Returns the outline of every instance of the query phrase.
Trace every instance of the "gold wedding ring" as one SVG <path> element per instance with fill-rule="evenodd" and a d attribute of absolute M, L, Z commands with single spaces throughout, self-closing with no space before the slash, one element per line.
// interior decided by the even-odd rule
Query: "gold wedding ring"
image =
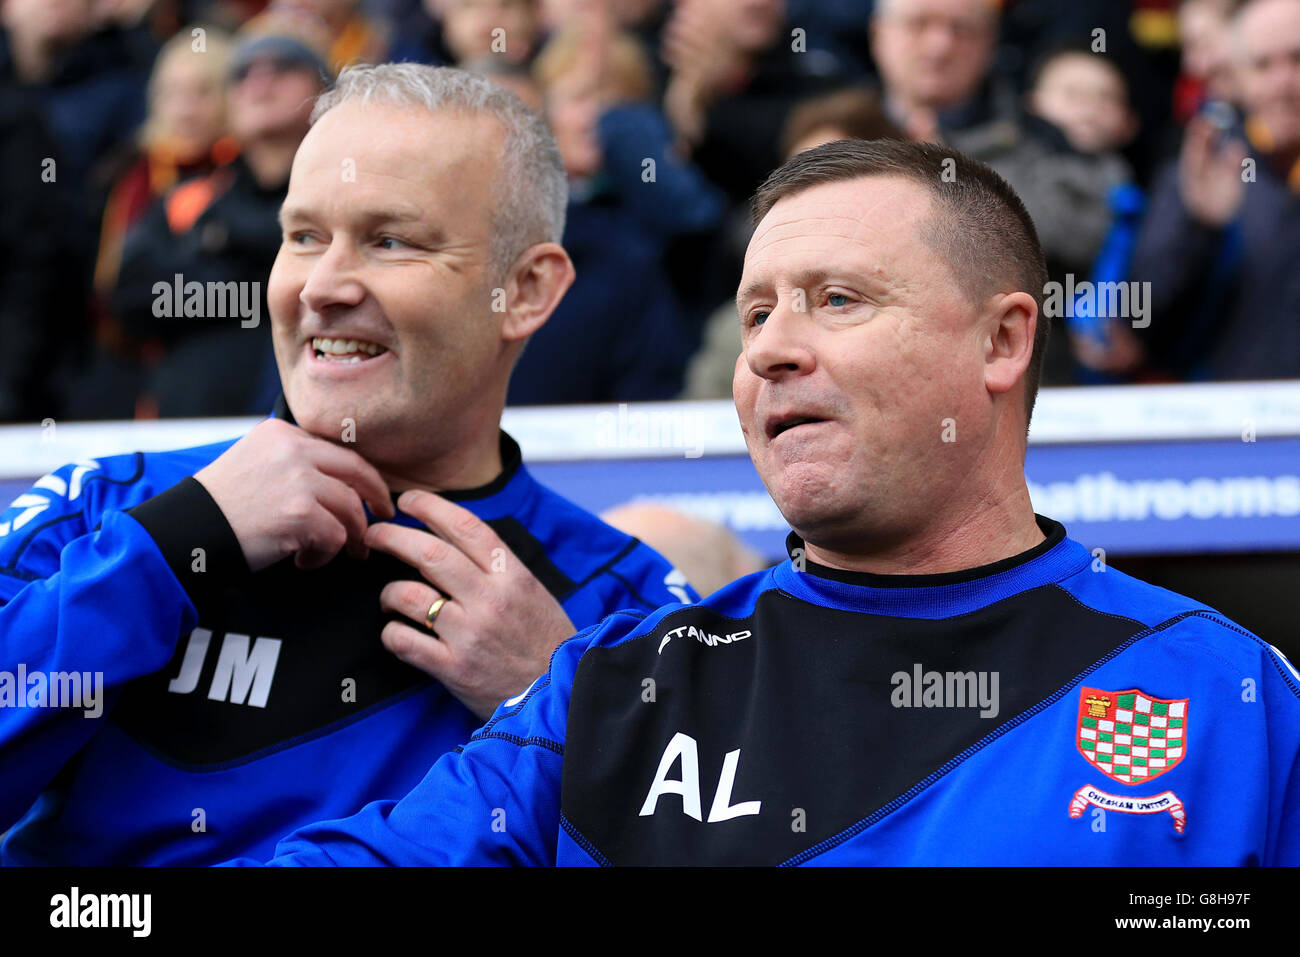
<path fill-rule="evenodd" d="M 435 621 L 448 599 L 444 597 L 438 597 L 431 605 L 426 615 L 426 625 L 432 632 Z"/>

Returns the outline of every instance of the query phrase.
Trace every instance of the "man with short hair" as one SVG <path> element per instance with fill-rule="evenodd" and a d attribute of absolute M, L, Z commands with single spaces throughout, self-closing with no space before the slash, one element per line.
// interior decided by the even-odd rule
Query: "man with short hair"
<path fill-rule="evenodd" d="M 352 69 L 315 106 L 313 126 L 297 153 L 281 218 L 285 237 L 267 285 L 274 343 L 284 394 L 276 414 L 233 443 L 75 463 L 45 477 L 0 516 L 0 823 L 5 863 L 192 864 L 270 853 L 283 832 L 412 789 L 439 756 L 464 743 L 501 700 L 526 690 L 561 640 L 613 612 L 693 598 L 686 581 L 653 551 L 534 482 L 500 422 L 510 372 L 529 335 L 546 321 L 574 277 L 561 237 L 567 189 L 559 153 L 543 123 L 514 96 L 462 71 L 404 64 Z"/>
<path fill-rule="evenodd" d="M 997 5 L 989 0 L 880 0 L 874 5 L 870 27 L 872 53 L 881 74 L 886 111 L 914 139 L 937 140 L 942 133 L 1011 118 L 1014 114 L 1008 89 L 984 90 L 994 61 L 1000 15 Z"/>
<path fill-rule="evenodd" d="M 272 863 L 853 864 L 1267 864 L 1300 862 L 1300 678 L 1276 651 L 1207 607 L 1102 566 L 1054 520 L 1034 515 L 1023 472 L 1026 436 L 1048 324 L 1040 321 L 1045 267 L 1031 221 L 1013 191 L 987 167 L 932 144 L 837 141 L 794 156 L 760 188 L 737 304 L 745 343 L 735 371 L 735 402 L 753 463 L 792 529 L 789 561 L 734 582 L 697 605 L 618 615 L 559 646 L 547 675 L 502 708 L 462 751 L 444 756 L 405 800 L 372 804 L 350 819 L 317 824 L 283 840 Z M 956 179 L 938 175 L 951 157 Z"/>

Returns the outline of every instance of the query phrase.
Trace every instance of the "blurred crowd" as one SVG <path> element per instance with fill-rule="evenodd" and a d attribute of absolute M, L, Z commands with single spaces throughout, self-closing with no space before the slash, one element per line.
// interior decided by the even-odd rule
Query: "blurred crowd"
<path fill-rule="evenodd" d="M 511 89 L 549 121 L 571 180 L 565 243 L 579 276 L 552 319 L 532 338 L 511 382 L 511 405 L 727 397 L 740 338 L 732 299 L 749 233 L 748 196 L 785 157 L 831 139 L 898 137 L 944 142 L 994 166 L 1025 199 L 1062 295 L 1055 300 L 1046 385 L 1300 377 L 1300 13 L 1297 0 L 375 0 L 0 0 L 0 382 L 0 421 L 254 414 L 269 411 L 279 390 L 267 322 L 186 305 L 186 283 L 237 283 L 261 296 L 281 238 L 276 216 L 315 96 L 350 62 L 413 61 L 466 68 Z"/>

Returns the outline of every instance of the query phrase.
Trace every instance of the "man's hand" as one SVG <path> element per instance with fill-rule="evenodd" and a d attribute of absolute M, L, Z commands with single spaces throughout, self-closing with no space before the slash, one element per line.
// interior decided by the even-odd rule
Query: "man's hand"
<path fill-rule="evenodd" d="M 1245 194 L 1242 165 L 1247 153 L 1245 145 L 1235 139 L 1220 144 L 1218 128 L 1199 116 L 1188 123 L 1179 164 L 1180 193 L 1184 204 L 1193 217 L 1208 226 L 1220 229 L 1236 216 Z"/>
<path fill-rule="evenodd" d="M 1119 322 L 1113 322 L 1106 325 L 1106 342 L 1104 346 L 1087 337 L 1071 334 L 1071 341 L 1076 359 L 1087 368 L 1113 374 L 1126 374 L 1140 366 L 1145 359 L 1145 349 L 1129 327 Z"/>
<path fill-rule="evenodd" d="M 663 100 L 664 111 L 678 137 L 679 147 L 685 156 L 703 138 L 707 110 L 728 85 L 734 83 L 744 69 L 744 57 L 735 50 L 728 23 L 706 4 L 679 3 L 673 10 L 663 30 L 661 57 L 672 70 Z"/>
<path fill-rule="evenodd" d="M 415 621 L 418 627 L 391 621 L 382 632 L 382 642 L 395 656 L 435 677 L 481 719 L 486 720 L 502 700 L 522 692 L 546 670 L 552 650 L 577 631 L 560 605 L 489 527 L 469 511 L 429 492 L 407 491 L 399 499 L 399 509 L 425 523 L 435 534 L 386 522 L 370 525 L 364 540 L 368 546 L 398 558 L 415 568 L 429 584 L 412 581 L 391 582 L 380 592 L 381 607 Z M 426 615 L 439 597 L 448 599 L 435 618 L 436 637 L 426 627 Z"/>
<path fill-rule="evenodd" d="M 367 525 L 363 501 L 381 518 L 391 518 L 395 514 L 386 485 L 377 470 L 353 450 L 336 446 L 282 420 L 268 418 L 195 475 L 220 508 L 239 541 L 250 569 L 256 572 L 294 553 L 297 567 L 311 570 L 327 563 L 346 545 L 353 555 L 362 559 L 368 553 L 363 542 Z"/>

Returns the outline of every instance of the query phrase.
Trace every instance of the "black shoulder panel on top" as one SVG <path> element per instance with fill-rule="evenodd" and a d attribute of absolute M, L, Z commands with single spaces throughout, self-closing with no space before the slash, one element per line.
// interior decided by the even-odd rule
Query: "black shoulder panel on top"
<path fill-rule="evenodd" d="M 523 524 L 513 517 L 507 516 L 487 522 L 510 550 L 530 571 L 557 601 L 561 601 L 572 591 L 576 584 L 553 563 L 541 544 Z"/>
<path fill-rule="evenodd" d="M 381 610 L 378 596 L 387 582 L 422 579 L 415 568 L 376 550 L 364 562 L 342 553 L 324 567 L 310 572 L 297 569 L 292 558 L 224 585 L 200 608 L 199 628 L 190 637 L 182 637 L 171 662 L 163 670 L 128 684 L 112 711 L 112 720 L 160 757 L 179 766 L 206 770 L 246 760 L 339 722 L 351 721 L 434 680 L 393 656 L 381 643 L 382 628 L 390 619 L 420 625 Z M 508 517 L 487 522 L 552 594 L 560 596 L 574 584 L 555 567 L 539 542 L 519 521 Z M 353 681 L 354 698 L 346 700 L 340 691 L 345 678 Z"/>
<path fill-rule="evenodd" d="M 1145 628 L 1138 622 L 1086 609 L 1058 586 L 1032 589 L 967 615 L 941 620 L 883 617 L 812 605 L 775 590 L 764 593 L 748 619 L 728 619 L 709 607 L 692 606 L 668 615 L 652 633 L 614 647 L 590 649 L 578 667 L 571 700 L 563 772 L 562 813 L 610 864 L 778 864 L 844 830 L 895 799 L 1006 722 L 1043 701 Z M 923 707 L 921 676 L 931 672 L 955 675 L 945 707 Z M 981 717 L 980 691 L 998 707 L 996 715 Z"/>
<path fill-rule="evenodd" d="M 290 557 L 225 588 L 201 611 L 198 630 L 180 640 L 172 661 L 163 670 L 126 685 L 111 718 L 131 736 L 171 763 L 196 769 L 232 763 L 340 721 L 349 720 L 431 679 L 386 651 L 379 637 L 385 623 L 393 618 L 381 610 L 378 595 L 388 581 L 420 577 L 412 569 L 388 555 L 373 551 L 364 563 L 343 553 L 321 569 L 301 571 Z M 345 678 L 355 681 L 355 700 L 345 700 L 341 692 Z"/>
<path fill-rule="evenodd" d="M 222 583 L 244 579 L 250 572 L 239 541 L 224 514 L 203 484 L 192 476 L 187 476 L 174 486 L 128 510 L 129 514 L 149 532 L 175 576 L 201 614 L 219 597 Z M 203 563 L 195 567 L 195 551 L 203 555 Z"/>

